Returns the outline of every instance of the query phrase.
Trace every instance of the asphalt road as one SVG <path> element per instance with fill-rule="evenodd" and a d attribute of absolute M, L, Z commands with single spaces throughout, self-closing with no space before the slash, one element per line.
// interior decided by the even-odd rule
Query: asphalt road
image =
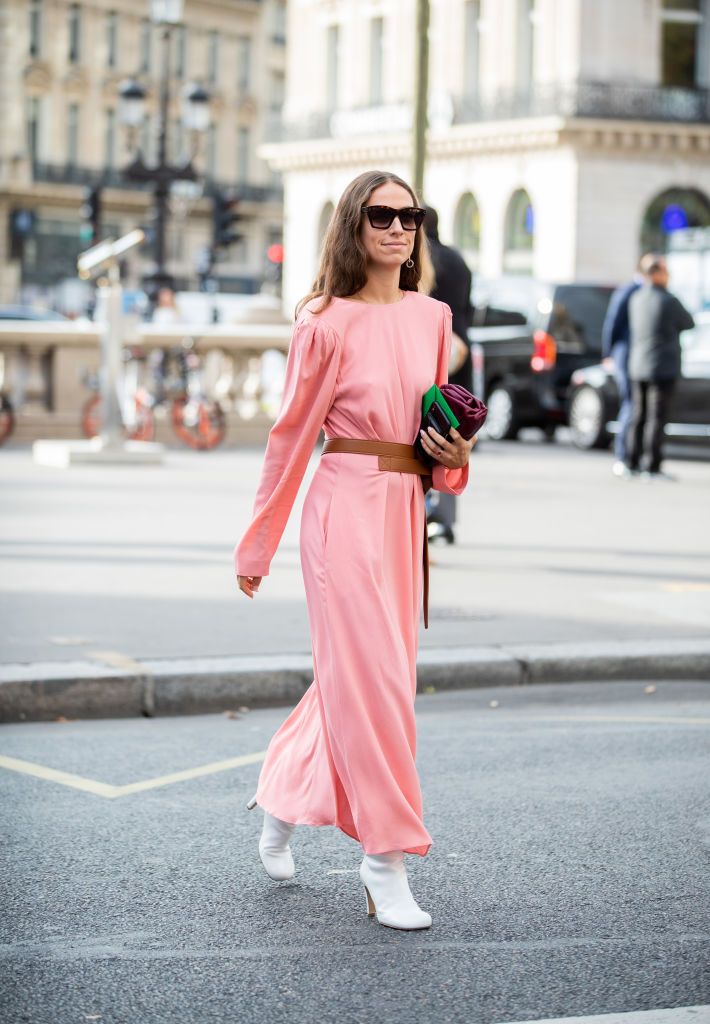
<path fill-rule="evenodd" d="M 319 456 L 314 455 L 270 574 L 253 603 L 236 590 L 231 551 L 249 522 L 264 452 L 255 448 L 199 453 L 170 450 L 162 467 L 52 469 L 35 465 L 28 450 L 10 448 L 0 455 L 0 581 L 0 613 L 3 623 L 2 662 L 183 658 L 311 651 L 298 550 L 299 508 Z M 420 629 L 421 645 L 433 647 L 705 637 L 710 616 L 709 462 L 669 461 L 668 468 L 678 476 L 677 484 L 631 482 L 613 478 L 609 452 L 582 453 L 562 445 L 482 442 L 474 451 L 470 484 L 459 504 L 458 544 L 431 547 L 430 629 Z"/>
<path fill-rule="evenodd" d="M 244 712 L 239 716 L 6 725 L 0 732 L 0 813 L 4 823 L 0 1019 L 5 1024 L 217 1024 L 331 1021 L 394 1024 L 484 1024 L 710 1004 L 710 689 L 702 683 L 626 683 L 448 692 L 417 698 L 420 767 L 427 825 L 435 841 L 428 858 L 408 857 L 412 890 L 435 921 L 428 932 L 404 933 L 386 929 L 367 917 L 357 871 L 360 847 L 334 828 L 300 828 L 292 842 L 298 873 L 289 883 L 272 883 L 264 873 L 256 852 L 261 813 L 243 807 L 255 788 L 262 752 L 288 708 Z M 207 764 L 211 769 L 190 778 L 169 776 Z"/>

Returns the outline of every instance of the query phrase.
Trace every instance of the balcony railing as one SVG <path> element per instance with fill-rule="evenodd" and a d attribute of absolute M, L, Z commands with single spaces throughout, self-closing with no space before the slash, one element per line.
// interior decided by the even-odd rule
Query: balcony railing
<path fill-rule="evenodd" d="M 528 92 L 502 92 L 489 97 L 463 96 L 454 100 L 454 122 L 489 121 L 549 116 L 691 123 L 710 122 L 710 90 L 660 87 L 626 84 L 581 82 L 567 85 L 556 83 L 537 85 Z"/>
<path fill-rule="evenodd" d="M 538 85 L 526 92 L 500 91 L 493 95 L 452 97 L 452 122 L 456 124 L 513 120 L 550 116 L 686 123 L 710 123 L 710 90 L 705 88 L 689 89 L 614 83 L 579 82 L 581 83 Z M 405 131 L 411 124 L 411 109 L 407 111 L 407 125 L 403 124 L 403 104 L 387 107 L 314 113 L 297 122 L 284 122 L 277 118 L 266 124 L 266 140 L 273 142 L 292 142 L 348 136 Z M 342 119 L 347 116 L 348 132 L 342 132 Z"/>
<path fill-rule="evenodd" d="M 124 179 L 120 169 L 98 169 L 78 165 L 35 162 L 33 166 L 33 181 L 57 184 L 94 185 L 123 189 L 151 189 L 151 183 Z M 206 193 L 216 188 L 234 190 L 247 202 L 283 202 L 283 187 L 279 185 L 265 185 L 234 181 L 225 182 L 206 177 L 200 179 Z"/>

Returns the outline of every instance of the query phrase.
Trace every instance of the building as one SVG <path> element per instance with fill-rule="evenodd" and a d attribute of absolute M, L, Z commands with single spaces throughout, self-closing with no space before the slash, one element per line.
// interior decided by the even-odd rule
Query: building
<path fill-rule="evenodd" d="M 118 236 L 140 224 L 151 224 L 151 189 L 145 185 L 128 185 L 120 172 L 132 159 L 118 114 L 120 83 L 131 75 L 145 89 L 148 114 L 138 137 L 145 158 L 155 159 L 158 133 L 157 116 L 162 57 L 159 28 L 149 19 L 150 0 L 4 0 L 0 14 L 0 303 L 35 298 L 57 299 L 57 286 L 76 277 L 76 254 L 84 247 L 81 210 L 88 185 L 101 185 L 102 235 Z M 170 200 L 171 213 L 167 241 L 168 267 L 180 288 L 197 287 L 200 254 L 209 243 L 212 226 L 211 203 L 206 194 L 216 188 L 231 188 L 240 198 L 242 240 L 231 246 L 215 270 L 221 290 L 255 291 L 265 277 L 267 248 L 282 238 L 282 189 L 280 175 L 256 155 L 267 123 L 279 117 L 284 95 L 285 49 L 285 0 L 186 0 L 182 25 L 172 30 L 170 60 L 169 157 L 183 162 L 191 142 L 181 125 L 180 90 L 189 82 L 199 83 L 209 94 L 209 126 L 195 161 L 204 189 L 176 186 Z M 136 283 L 152 268 L 149 256 L 130 265 L 129 276 Z"/>
<path fill-rule="evenodd" d="M 477 274 L 525 273 L 548 279 L 617 281 L 629 277 L 641 249 L 664 246 L 671 230 L 710 225 L 710 1 L 700 0 L 431 0 L 428 157 L 424 200 L 438 207 L 442 240 L 456 242 Z M 409 179 L 415 39 L 415 0 L 290 0 L 288 17 L 287 94 L 283 115 L 260 154 L 283 175 L 286 208 L 284 294 L 287 309 L 310 288 L 322 234 L 344 185 L 367 168 L 391 169 Z"/>

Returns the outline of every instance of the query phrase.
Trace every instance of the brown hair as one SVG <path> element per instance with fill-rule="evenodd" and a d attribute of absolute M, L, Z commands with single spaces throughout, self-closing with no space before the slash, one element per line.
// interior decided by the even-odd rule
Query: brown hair
<path fill-rule="evenodd" d="M 367 281 L 367 256 L 360 237 L 361 207 L 366 205 L 373 191 L 381 185 L 392 182 L 401 186 L 408 191 L 415 206 L 420 204 L 412 187 L 398 176 L 390 172 L 368 171 L 355 178 L 345 189 L 330 220 L 321 249 L 318 272 L 309 293 L 296 305 L 296 317 L 307 302 L 315 298 L 323 298 L 323 302 L 315 312 L 324 312 L 333 297 L 348 297 L 363 288 Z M 411 256 L 415 266 L 409 268 L 402 264 L 399 285 L 402 290 L 418 291 L 423 277 L 427 279 L 431 272 L 431 262 L 423 229 L 419 228 L 415 233 L 414 244 Z"/>

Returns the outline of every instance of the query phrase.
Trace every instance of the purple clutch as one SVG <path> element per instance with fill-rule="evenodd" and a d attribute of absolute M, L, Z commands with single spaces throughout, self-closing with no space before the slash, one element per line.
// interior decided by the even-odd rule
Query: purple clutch
<path fill-rule="evenodd" d="M 483 402 L 462 386 L 448 383 L 440 388 L 450 408 L 460 422 L 458 432 L 468 441 L 483 425 L 487 416 L 487 407 Z"/>
<path fill-rule="evenodd" d="M 440 388 L 434 385 L 423 395 L 421 429 L 426 431 L 430 425 L 439 433 L 451 441 L 449 431 L 451 426 L 455 427 L 466 440 L 470 440 L 483 424 L 487 415 L 487 408 L 483 402 L 462 386 L 454 384 L 445 384 Z M 433 466 L 436 460 L 425 451 L 418 432 L 414 445 L 417 456 L 427 466 Z"/>

